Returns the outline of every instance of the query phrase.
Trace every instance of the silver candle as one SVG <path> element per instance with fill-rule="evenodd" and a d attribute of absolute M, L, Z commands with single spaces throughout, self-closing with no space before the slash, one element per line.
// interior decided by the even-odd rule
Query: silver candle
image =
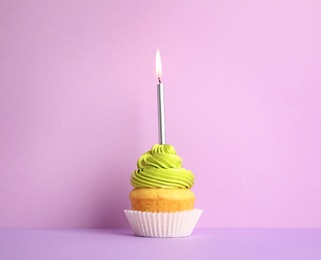
<path fill-rule="evenodd" d="M 159 82 L 158 86 L 157 84 L 157 89 L 158 107 L 158 117 L 159 135 L 159 142 L 160 144 L 164 144 L 166 143 L 165 126 L 165 117 L 164 98 L 164 87 L 162 83 L 161 82 L 160 78 L 158 78 Z"/>
<path fill-rule="evenodd" d="M 161 81 L 162 71 L 160 55 L 159 50 L 157 50 L 156 57 L 156 75 L 158 79 L 159 84 L 157 85 L 157 89 L 158 109 L 158 116 L 159 136 L 159 142 L 160 144 L 164 144 L 166 143 L 165 124 L 165 117 L 164 98 L 164 87 Z"/>

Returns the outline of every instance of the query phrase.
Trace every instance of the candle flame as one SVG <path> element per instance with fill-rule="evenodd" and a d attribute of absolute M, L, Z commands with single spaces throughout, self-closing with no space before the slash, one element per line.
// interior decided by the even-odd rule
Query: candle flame
<path fill-rule="evenodd" d="M 160 79 L 162 76 L 162 70 L 161 59 L 159 49 L 157 49 L 156 56 L 156 75 L 159 80 L 160 80 Z"/>

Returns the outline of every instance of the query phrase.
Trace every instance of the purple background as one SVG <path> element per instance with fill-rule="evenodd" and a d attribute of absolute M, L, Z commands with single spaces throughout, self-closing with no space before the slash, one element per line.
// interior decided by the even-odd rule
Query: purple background
<path fill-rule="evenodd" d="M 245 0 L 219 1 L 98 1 L 54 1 L 9 0 L 0 2 L 0 227 L 129 227 L 122 209 L 129 208 L 128 194 L 130 190 L 129 177 L 135 168 L 138 157 L 158 141 L 157 122 L 155 59 L 156 48 L 161 49 L 166 101 L 167 141 L 175 146 L 178 153 L 184 160 L 184 167 L 194 172 L 197 181 L 193 189 L 197 196 L 196 207 L 205 209 L 197 227 L 321 227 L 321 1 L 278 0 L 266 1 Z"/>

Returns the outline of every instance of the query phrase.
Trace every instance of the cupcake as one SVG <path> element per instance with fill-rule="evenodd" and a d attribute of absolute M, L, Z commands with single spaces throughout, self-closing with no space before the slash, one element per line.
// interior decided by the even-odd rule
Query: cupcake
<path fill-rule="evenodd" d="M 192 232 L 203 210 L 194 209 L 195 195 L 190 189 L 194 183 L 194 174 L 190 171 L 182 168 L 182 159 L 177 155 L 174 146 L 167 144 L 155 144 L 151 150 L 143 154 L 138 160 L 137 165 L 138 169 L 133 172 L 130 179 L 131 183 L 134 188 L 129 194 L 132 210 L 125 210 L 125 213 L 132 228 L 135 234 L 139 236 L 156 237 L 180 237 L 189 236 Z"/>

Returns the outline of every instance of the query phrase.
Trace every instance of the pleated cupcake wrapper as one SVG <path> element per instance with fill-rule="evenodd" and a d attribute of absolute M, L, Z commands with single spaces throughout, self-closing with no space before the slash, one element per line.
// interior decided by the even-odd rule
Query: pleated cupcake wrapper
<path fill-rule="evenodd" d="M 124 210 L 126 216 L 135 235 L 139 236 L 150 237 L 183 237 L 190 236 L 203 211 L 204 210 L 198 209 L 194 209 L 192 210 L 169 213 L 156 213 L 146 212 L 131 210 Z"/>

